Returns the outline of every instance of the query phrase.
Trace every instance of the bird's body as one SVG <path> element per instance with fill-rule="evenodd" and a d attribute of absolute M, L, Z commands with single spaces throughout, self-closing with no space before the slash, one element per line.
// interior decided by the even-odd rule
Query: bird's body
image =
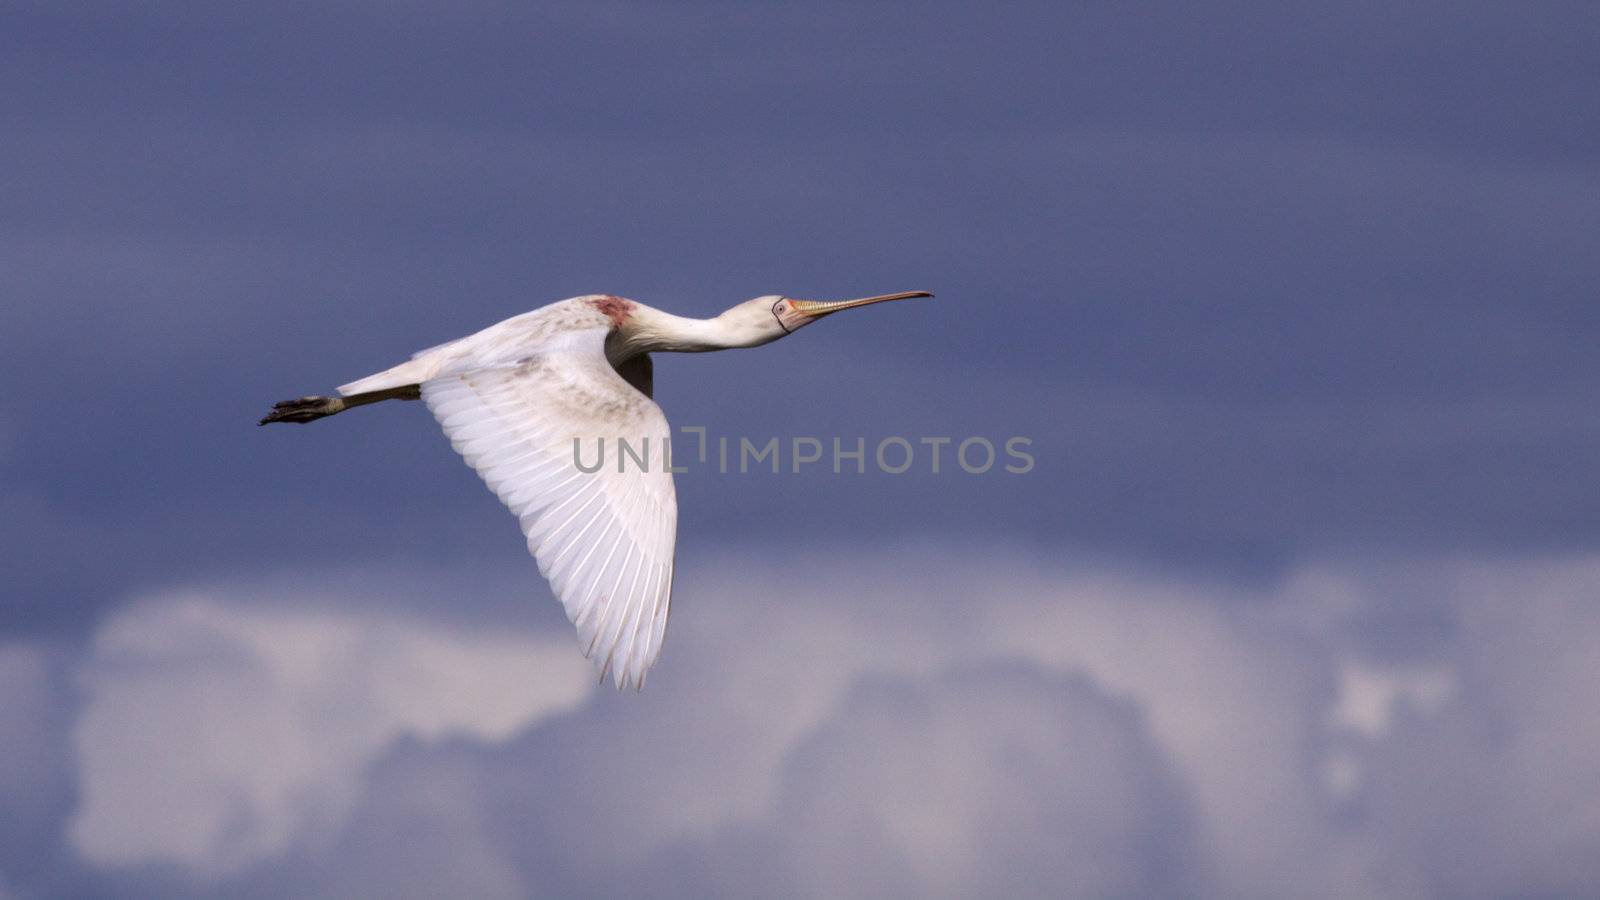
<path fill-rule="evenodd" d="M 693 352 L 759 346 L 839 309 L 928 294 L 913 292 L 829 303 L 768 296 L 743 303 L 712 319 L 687 319 L 612 295 L 589 295 L 556 302 L 414 355 L 408 362 L 339 387 L 337 398 L 309 397 L 278 404 L 262 422 L 308 422 L 363 404 L 390 399 L 423 399 L 459 453 L 518 518 L 530 550 L 576 628 L 585 653 L 614 675 L 618 687 L 640 686 L 660 651 L 670 606 L 676 531 L 676 499 L 668 463 L 670 428 L 653 395 L 651 351 Z M 598 446 L 612 449 L 607 464 L 580 463 L 579 448 Z"/>

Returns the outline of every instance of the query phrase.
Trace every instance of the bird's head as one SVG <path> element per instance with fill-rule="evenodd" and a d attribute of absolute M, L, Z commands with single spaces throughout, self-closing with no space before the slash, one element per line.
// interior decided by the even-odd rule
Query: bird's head
<path fill-rule="evenodd" d="M 726 328 L 748 338 L 747 346 L 756 346 L 782 337 L 823 317 L 842 310 L 893 300 L 933 297 L 930 292 L 912 291 L 847 300 L 829 301 L 803 300 L 774 295 L 758 297 L 731 308 L 718 317 L 718 321 Z"/>

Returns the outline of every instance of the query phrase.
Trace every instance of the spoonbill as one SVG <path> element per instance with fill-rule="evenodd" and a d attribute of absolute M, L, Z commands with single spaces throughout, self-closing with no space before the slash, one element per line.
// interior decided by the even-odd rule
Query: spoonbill
<path fill-rule="evenodd" d="M 463 458 L 519 520 L 530 551 L 576 630 L 585 656 L 597 662 L 602 683 L 611 672 L 618 689 L 643 687 L 646 673 L 659 656 L 670 608 L 677 523 L 675 491 L 668 460 L 669 425 L 653 398 L 652 351 L 695 352 L 762 346 L 838 311 L 899 299 L 932 297 L 931 292 L 913 291 L 836 301 L 813 301 L 770 295 L 748 300 L 711 319 L 684 318 L 613 295 L 587 295 L 559 301 L 511 318 L 463 338 L 420 351 L 407 362 L 338 387 L 335 397 L 309 396 L 277 403 L 259 423 L 307 423 L 357 407 L 387 400 L 423 400 Z M 615 463 L 591 467 L 580 460 L 577 447 L 590 441 L 614 447 Z"/>

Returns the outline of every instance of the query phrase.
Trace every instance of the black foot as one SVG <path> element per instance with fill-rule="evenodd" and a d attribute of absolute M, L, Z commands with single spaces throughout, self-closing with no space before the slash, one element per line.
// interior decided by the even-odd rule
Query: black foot
<path fill-rule="evenodd" d="M 291 422 L 303 424 L 343 411 L 345 404 L 342 399 L 316 396 L 310 396 L 276 403 L 270 412 L 258 422 L 258 426 L 276 422 Z"/>

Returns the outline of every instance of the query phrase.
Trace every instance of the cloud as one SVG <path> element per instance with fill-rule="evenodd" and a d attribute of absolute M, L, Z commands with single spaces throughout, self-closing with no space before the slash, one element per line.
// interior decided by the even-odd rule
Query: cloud
<path fill-rule="evenodd" d="M 1200 811 L 1197 839 L 1217 886 L 1236 896 L 1302 893 L 1305 881 L 1326 884 L 1343 878 L 1332 869 L 1354 863 L 1326 842 L 1327 801 L 1307 774 L 1317 757 L 1323 710 L 1336 701 L 1332 655 L 1307 636 L 1262 616 L 1275 606 L 1273 593 L 1162 577 L 1155 573 L 1084 572 L 1054 583 L 1047 576 L 1019 591 L 1014 587 L 991 614 L 992 641 L 1009 652 L 1055 669 L 1088 671 L 1111 690 L 1137 701 L 1148 716 L 1152 733 L 1173 758 Z"/>
<path fill-rule="evenodd" d="M 1386 863 L 1395 870 L 1412 870 L 1433 895 L 1463 897 L 1593 895 L 1600 883 L 1600 728 L 1594 685 L 1600 684 L 1600 559 L 1541 561 L 1510 568 L 1478 563 L 1457 564 L 1444 570 L 1460 635 L 1449 656 L 1459 687 L 1444 704 L 1402 703 L 1388 738 L 1372 743 L 1365 764 L 1370 767 L 1370 782 L 1362 798 L 1373 828 L 1385 835 Z"/>
<path fill-rule="evenodd" d="M 210 590 L 154 596 L 121 610 L 101 627 L 78 673 L 85 706 L 72 735 L 83 798 L 69 825 L 72 845 L 84 861 L 100 866 L 173 862 L 209 879 L 286 850 L 294 842 L 336 828 L 359 796 L 361 772 L 384 749 L 403 736 L 432 741 L 462 734 L 491 744 L 505 739 L 529 723 L 577 705 L 591 688 L 592 676 L 565 640 L 511 633 L 472 632 L 355 605 L 345 609 L 296 607 L 289 596 L 276 605 L 239 603 Z"/>
<path fill-rule="evenodd" d="M 1271 610 L 1274 595 L 1108 567 L 1078 571 L 1006 551 L 954 566 L 946 553 L 911 551 L 872 558 L 839 552 L 803 567 L 734 555 L 682 576 L 696 600 L 680 604 L 663 665 L 642 697 L 602 695 L 571 715 L 542 723 L 501 746 L 403 744 L 370 770 L 365 798 L 331 851 L 299 858 L 297 894 L 358 881 L 404 892 L 411 876 L 382 877 L 429 859 L 435 872 L 468 858 L 509 894 L 540 896 L 626 892 L 656 878 L 681 886 L 681 894 L 956 893 L 1005 875 L 1017 884 L 1061 884 L 1067 894 L 1170 892 L 1171 886 L 1267 895 L 1316 879 L 1331 895 L 1367 890 L 1363 847 L 1339 848 L 1328 827 L 1336 799 L 1325 790 L 1316 769 L 1329 708 L 1338 702 L 1335 656 L 1300 634 L 1299 623 L 1233 611 L 1243 600 Z"/>
<path fill-rule="evenodd" d="M 73 798 L 72 770 L 66 752 L 68 730 L 76 707 L 62 669 L 68 655 L 61 649 L 38 643 L 12 641 L 0 645 L 0 752 L 0 896 L 6 896 L 6 885 L 9 880 L 36 877 L 61 861 L 56 838 Z"/>
<path fill-rule="evenodd" d="M 587 711 L 499 748 L 402 746 L 372 773 L 367 799 L 333 849 L 308 858 L 292 893 L 337 896 L 351 884 L 392 896 L 427 896 L 453 884 L 484 896 L 616 895 L 659 884 L 672 896 L 965 896 L 986 888 L 1036 892 L 1041 884 L 1059 885 L 1062 897 L 1171 893 L 1190 876 L 1190 813 L 1182 787 L 1133 704 L 1108 696 L 1083 676 L 1063 677 L 1016 663 L 954 668 L 925 679 L 870 674 L 853 680 L 824 719 L 800 735 L 775 763 L 749 762 L 743 743 L 718 740 L 731 711 L 721 706 L 674 718 L 679 724 L 629 722 L 625 710 Z M 753 815 L 731 814 L 729 801 L 757 773 L 766 784 Z M 782 716 L 771 716 L 753 726 L 770 732 Z M 681 727 L 699 717 L 702 734 Z"/>
<path fill-rule="evenodd" d="M 1326 562 L 1253 587 L 1138 566 L 1052 560 L 993 545 L 982 555 L 932 547 L 822 553 L 787 562 L 749 549 L 685 563 L 668 651 L 643 695 L 597 691 L 568 634 L 487 629 L 508 610 L 464 612 L 438 586 L 461 580 L 418 574 L 392 590 L 356 567 L 312 577 L 324 592 L 295 591 L 281 580 L 152 594 L 105 621 L 80 658 L 19 644 L 0 654 L 12 691 L 1 707 L 13 770 L 0 770 L 0 789 L 68 839 L 52 859 L 80 866 L 81 880 L 50 883 L 10 855 L 0 869 L 19 888 L 82 886 L 131 895 L 345 896 L 358 889 L 390 895 L 565 896 L 656 891 L 682 896 L 961 896 L 992 887 L 1065 896 L 1127 895 L 1397 897 L 1589 892 L 1600 883 L 1596 730 L 1586 689 L 1600 672 L 1596 560 Z M 64 700 L 65 673 L 76 677 L 82 703 Z"/>
<path fill-rule="evenodd" d="M 663 668 L 642 697 L 605 696 L 503 744 L 400 745 L 368 773 L 372 788 L 331 850 L 296 867 L 298 891 L 361 883 L 404 892 L 410 876 L 385 880 L 385 871 L 461 872 L 510 897 L 616 893 L 669 883 L 680 896 L 957 895 L 1004 881 L 1067 896 L 1168 893 L 1215 896 L 1418 896 L 1471 889 L 1466 878 L 1448 875 L 1463 832 L 1482 827 L 1492 808 L 1540 810 L 1571 786 L 1592 799 L 1580 725 L 1554 731 L 1549 754 L 1507 779 L 1486 733 L 1458 734 L 1407 757 L 1412 732 L 1485 716 L 1537 742 L 1561 721 L 1587 722 L 1575 691 L 1537 717 L 1477 688 L 1527 666 L 1495 645 L 1541 639 L 1509 616 L 1418 640 L 1410 657 L 1370 637 L 1365 623 L 1391 605 L 1441 603 L 1455 615 L 1530 594 L 1539 620 L 1593 633 L 1572 593 L 1600 589 L 1600 571 L 1584 560 L 1555 564 L 1552 575 L 1529 563 L 1495 564 L 1477 599 L 1456 592 L 1462 568 L 1451 562 L 1312 566 L 1257 589 L 1120 566 L 1070 567 L 1003 551 L 983 562 L 910 552 L 870 558 L 838 554 L 799 573 L 776 563 L 721 558 L 716 576 L 701 570 L 696 603 L 681 605 Z M 1541 850 L 1531 836 L 1485 855 L 1483 883 L 1513 889 L 1541 859 L 1551 870 L 1526 882 L 1568 888 L 1597 884 L 1579 853 Z M 1458 815 L 1423 824 L 1439 800 L 1425 786 L 1443 757 L 1459 761 L 1476 782 Z M 1575 801 L 1562 827 L 1566 848 L 1585 848 L 1600 835 Z M 1582 673 L 1558 670 L 1519 682 L 1547 697 L 1551 680 Z M 1561 660 L 1582 660 L 1586 638 L 1570 637 Z"/>
<path fill-rule="evenodd" d="M 666 848 L 647 864 L 675 874 L 687 870 L 722 896 L 965 897 L 980 895 L 1151 896 L 1179 894 L 1196 874 L 1190 867 L 1191 818 L 1186 795 L 1135 704 L 1109 696 L 1086 676 L 1056 676 L 1029 665 L 989 665 L 952 669 L 927 678 L 863 676 L 844 694 L 833 714 L 799 741 L 783 762 L 781 784 L 771 810 L 759 826 L 734 825 L 709 840 Z"/>

